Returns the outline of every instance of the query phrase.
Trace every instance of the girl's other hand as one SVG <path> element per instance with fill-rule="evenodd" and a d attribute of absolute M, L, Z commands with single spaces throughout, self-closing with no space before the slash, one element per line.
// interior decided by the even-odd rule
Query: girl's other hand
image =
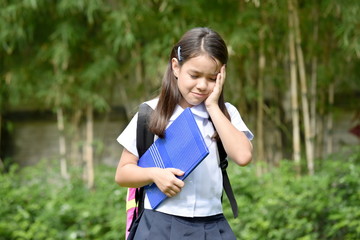
<path fill-rule="evenodd" d="M 214 104 L 217 105 L 218 104 L 218 100 L 222 91 L 223 86 L 225 81 L 226 75 L 226 65 L 223 65 L 220 70 L 220 71 L 217 75 L 216 83 L 212 92 L 209 96 L 205 101 L 205 106 L 208 108 L 214 105 Z"/>
<path fill-rule="evenodd" d="M 153 178 L 154 182 L 157 186 L 166 196 L 171 197 L 172 197 L 178 194 L 184 186 L 185 185 L 183 181 L 177 178 L 176 176 L 181 176 L 185 173 L 184 172 L 178 169 L 172 168 L 168 168 L 164 169 L 160 168 L 153 168 Z"/>

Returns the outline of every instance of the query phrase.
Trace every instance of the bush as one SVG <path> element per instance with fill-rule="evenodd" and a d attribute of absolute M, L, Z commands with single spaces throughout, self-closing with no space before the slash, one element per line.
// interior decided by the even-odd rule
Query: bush
<path fill-rule="evenodd" d="M 323 161 L 323 167 L 313 176 L 303 176 L 297 179 L 293 172 L 293 164 L 283 161 L 280 167 L 259 178 L 255 178 L 255 170 L 253 166 L 245 168 L 229 168 L 231 172 L 232 184 L 236 190 L 239 207 L 239 219 L 233 219 L 226 200 L 224 203 L 226 215 L 238 239 L 263 239 L 290 240 L 299 239 L 303 240 L 322 239 L 336 239 L 351 240 L 360 239 L 360 152 L 359 148 L 347 155 L 343 152 Z"/>
<path fill-rule="evenodd" d="M 125 189 L 119 188 L 114 182 L 114 177 L 115 169 L 107 167 L 99 167 L 96 171 L 96 189 L 91 191 L 86 188 L 80 179 L 74 179 L 70 182 L 66 183 L 59 179 L 59 176 L 43 166 L 38 166 L 34 167 L 29 167 L 18 172 L 16 168 L 12 169 L 9 174 L 4 175 L 0 175 L 0 184 L 1 204 L 0 213 L 1 217 L 0 222 L 0 239 L 36 239 L 36 240 L 47 239 L 120 239 L 124 236 L 125 216 Z"/>
<path fill-rule="evenodd" d="M 323 161 L 319 171 L 313 176 L 304 176 L 296 178 L 293 171 L 293 165 L 288 161 L 283 160 L 281 166 L 260 177 L 256 177 L 254 166 L 242 168 L 229 166 L 229 173 L 239 206 L 239 215 L 238 219 L 233 219 L 230 206 L 225 196 L 223 203 L 225 213 L 238 239 L 253 240 L 257 239 L 292 240 L 334 239 L 351 240 L 360 239 L 360 151 L 351 151 L 351 154 L 341 153 Z M 125 230 L 125 201 L 126 189 L 118 187 L 114 182 L 115 169 L 110 167 L 98 166 L 96 170 L 96 189 L 92 190 L 87 189 L 80 178 L 74 178 L 69 182 L 65 182 L 59 177 L 58 170 L 47 163 L 19 170 L 13 166 L 9 173 L 0 175 L 0 240 L 23 239 L 28 240 L 63 239 L 123 239 Z M 72 173 L 73 176 L 81 176 L 81 174 Z"/>

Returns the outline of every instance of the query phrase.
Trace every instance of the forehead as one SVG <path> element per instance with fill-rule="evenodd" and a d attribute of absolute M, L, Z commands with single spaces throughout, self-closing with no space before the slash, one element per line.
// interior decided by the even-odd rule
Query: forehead
<path fill-rule="evenodd" d="M 191 71 L 206 74 L 216 74 L 220 71 L 221 65 L 221 64 L 217 59 L 213 58 L 208 55 L 199 55 L 188 60 L 182 65 L 182 69 L 186 70 L 187 71 Z"/>

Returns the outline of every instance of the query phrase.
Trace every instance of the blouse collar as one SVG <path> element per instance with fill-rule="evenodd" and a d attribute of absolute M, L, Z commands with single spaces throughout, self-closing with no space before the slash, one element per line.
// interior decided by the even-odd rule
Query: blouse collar
<path fill-rule="evenodd" d="M 202 103 L 198 105 L 192 107 L 191 110 L 195 116 L 196 115 L 204 119 L 208 119 L 209 117 L 209 115 L 207 111 L 204 103 Z"/>
<path fill-rule="evenodd" d="M 209 117 L 209 115 L 205 107 L 204 103 L 201 103 L 201 104 L 191 107 L 191 110 L 193 114 L 199 117 L 204 119 L 208 119 Z M 170 119 L 170 121 L 174 121 L 184 110 L 180 105 L 176 105 L 174 112 Z"/>

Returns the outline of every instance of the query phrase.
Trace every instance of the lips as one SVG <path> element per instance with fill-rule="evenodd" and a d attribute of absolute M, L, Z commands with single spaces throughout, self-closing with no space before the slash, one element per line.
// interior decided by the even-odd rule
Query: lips
<path fill-rule="evenodd" d="M 202 98 L 207 96 L 207 94 L 200 93 L 192 92 L 193 95 L 199 98 Z"/>

